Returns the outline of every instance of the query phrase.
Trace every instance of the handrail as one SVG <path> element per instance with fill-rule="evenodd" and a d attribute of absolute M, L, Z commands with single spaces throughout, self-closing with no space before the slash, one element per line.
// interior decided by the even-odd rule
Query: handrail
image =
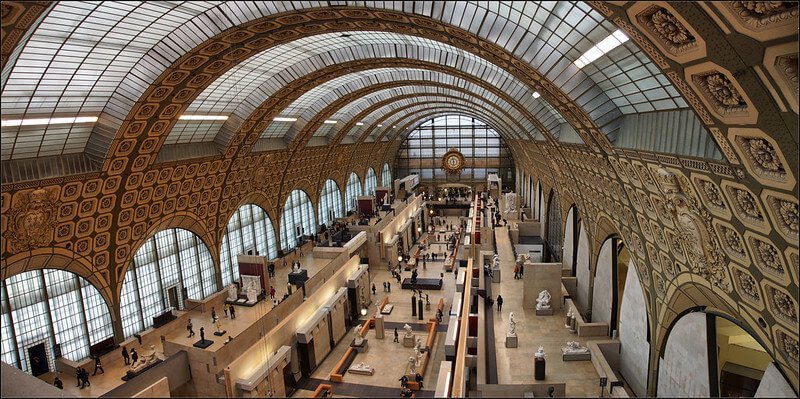
<path fill-rule="evenodd" d="M 452 380 L 451 397 L 461 397 L 465 396 L 463 391 L 465 378 L 464 374 L 467 351 L 467 340 L 469 317 L 469 308 L 471 296 L 472 283 L 465 283 L 462 295 L 462 309 L 459 323 L 458 346 L 456 351 L 454 371 Z M 473 267 L 473 258 L 469 258 L 468 261 L 466 271 L 470 280 Z"/>

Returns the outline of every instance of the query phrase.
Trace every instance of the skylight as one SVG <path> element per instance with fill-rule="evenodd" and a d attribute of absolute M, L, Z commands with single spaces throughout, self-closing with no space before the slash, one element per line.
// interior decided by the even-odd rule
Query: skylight
<path fill-rule="evenodd" d="M 582 68 L 596 60 L 613 49 L 628 41 L 628 37 L 620 30 L 618 30 L 588 50 L 582 55 L 574 63 L 578 68 Z"/>
<path fill-rule="evenodd" d="M 182 115 L 178 118 L 181 120 L 227 120 L 229 116 L 223 115 Z"/>
<path fill-rule="evenodd" d="M 14 119 L 4 120 L 0 121 L 0 125 L 3 127 L 27 126 L 40 125 L 70 124 L 81 123 L 90 123 L 97 122 L 98 118 L 95 116 L 91 117 L 85 116 L 83 117 L 71 117 L 49 118 Z"/>
<path fill-rule="evenodd" d="M 297 121 L 297 118 L 285 117 L 277 117 L 273 118 L 273 121 L 282 122 L 293 122 Z"/>

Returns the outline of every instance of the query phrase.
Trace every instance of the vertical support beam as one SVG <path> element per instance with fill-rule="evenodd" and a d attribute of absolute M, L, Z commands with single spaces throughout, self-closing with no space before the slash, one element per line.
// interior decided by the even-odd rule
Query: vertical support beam
<path fill-rule="evenodd" d="M 718 359 L 716 333 L 716 316 L 706 312 L 706 324 L 707 346 L 707 353 L 709 376 L 709 397 L 720 397 L 719 386 Z"/>
<path fill-rule="evenodd" d="M 619 242 L 619 238 L 614 237 L 611 238 L 612 252 L 612 263 L 611 267 L 612 273 L 612 297 L 611 312 L 609 328 L 609 334 L 615 335 L 614 333 L 617 329 L 618 324 L 617 324 L 619 304 L 619 277 L 618 270 Z"/>

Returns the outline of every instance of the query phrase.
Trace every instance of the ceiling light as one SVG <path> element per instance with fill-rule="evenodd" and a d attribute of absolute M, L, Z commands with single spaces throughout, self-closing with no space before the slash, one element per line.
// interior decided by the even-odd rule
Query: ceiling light
<path fill-rule="evenodd" d="M 285 117 L 277 117 L 273 118 L 273 121 L 284 122 L 293 122 L 297 121 L 297 118 Z"/>
<path fill-rule="evenodd" d="M 326 120 L 322 123 L 329 124 L 335 124 L 339 121 L 333 120 Z"/>
<path fill-rule="evenodd" d="M 13 119 L 0 121 L 0 126 L 6 127 L 23 126 L 41 125 L 64 124 L 87 123 L 98 121 L 98 117 L 92 116 L 93 117 L 85 116 L 82 117 L 70 117 L 48 118 Z"/>
<path fill-rule="evenodd" d="M 377 127 L 383 127 L 383 125 L 382 124 L 378 124 Z"/>
<path fill-rule="evenodd" d="M 628 37 L 624 33 L 624 32 L 618 29 L 618 30 L 588 50 L 573 63 L 579 68 L 581 68 L 589 64 L 615 48 L 628 41 Z"/>
<path fill-rule="evenodd" d="M 397 128 L 397 126 L 395 125 L 393 126 L 391 127 L 393 128 Z"/>
<path fill-rule="evenodd" d="M 534 92 L 532 95 L 534 99 L 539 98 L 541 96 L 538 92 Z"/>
<path fill-rule="evenodd" d="M 358 126 L 362 126 L 365 124 L 362 122 L 356 122 L 356 124 L 354 125 Z"/>
<path fill-rule="evenodd" d="M 221 115 L 182 115 L 178 118 L 181 120 L 227 120 L 229 116 Z"/>

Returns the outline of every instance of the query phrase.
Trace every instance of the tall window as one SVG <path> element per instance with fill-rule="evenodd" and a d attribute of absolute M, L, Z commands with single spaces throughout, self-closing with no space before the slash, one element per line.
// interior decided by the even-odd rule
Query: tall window
<path fill-rule="evenodd" d="M 466 183 L 484 181 L 488 173 L 495 172 L 505 181 L 511 181 L 514 177 L 511 153 L 500 136 L 492 127 L 481 121 L 470 117 L 458 115 L 448 115 L 431 119 L 414 129 L 401 146 L 398 155 L 396 168 L 400 177 L 413 173 L 420 174 L 420 181 L 459 182 Z M 467 163 L 459 175 L 447 175 L 441 166 L 441 158 L 451 148 L 457 148 L 464 156 Z"/>
<path fill-rule="evenodd" d="M 273 225 L 267 213 L 259 206 L 252 204 L 245 204 L 237 209 L 230 218 L 223 239 L 220 254 L 222 281 L 225 287 L 238 277 L 236 256 L 254 249 L 260 255 L 272 259 L 277 258 L 278 247 Z"/>
<path fill-rule="evenodd" d="M 349 177 L 346 187 L 345 198 L 345 209 L 349 211 L 350 210 L 355 210 L 357 207 L 357 202 L 356 198 L 362 195 L 361 187 L 361 183 L 359 178 L 355 172 L 352 172 Z"/>
<path fill-rule="evenodd" d="M 392 184 L 392 177 L 390 168 L 387 162 L 383 166 L 383 168 L 381 176 L 382 186 L 391 188 Z"/>
<path fill-rule="evenodd" d="M 308 195 L 303 190 L 293 190 L 287 199 L 281 219 L 280 231 L 281 237 L 281 247 L 285 250 L 290 250 L 296 246 L 303 235 L 310 235 L 316 233 L 317 227 L 313 207 Z"/>
<path fill-rule="evenodd" d="M 204 299 L 217 291 L 214 262 L 208 249 L 201 239 L 191 232 L 183 229 L 168 229 L 159 232 L 144 243 L 136 253 L 131 266 L 126 273 L 122 290 L 120 311 L 123 325 L 124 335 L 128 337 L 151 326 L 153 317 L 158 316 L 172 306 L 182 307 L 184 299 Z M 174 288 L 176 303 L 170 303 L 170 291 Z"/>
<path fill-rule="evenodd" d="M 2 338 L 2 360 L 7 363 L 20 366 L 22 370 L 30 372 L 30 362 L 28 348 L 44 342 L 48 362 L 51 370 L 55 370 L 55 358 L 54 345 L 59 343 L 63 357 L 75 361 L 89 356 L 89 346 L 113 336 L 113 329 L 109 309 L 98 290 L 87 281 L 75 274 L 66 271 L 53 269 L 30 271 L 15 275 L 3 281 L 0 296 L 2 307 L 2 315 L 0 319 Z"/>
<path fill-rule="evenodd" d="M 369 167 L 367 170 L 364 185 L 364 195 L 375 195 L 375 189 L 377 186 L 377 180 L 375 172 L 373 168 Z"/>
<path fill-rule="evenodd" d="M 344 216 L 344 211 L 341 193 L 338 186 L 334 180 L 327 179 L 320 195 L 318 210 L 319 221 L 329 226 L 334 219 Z"/>

